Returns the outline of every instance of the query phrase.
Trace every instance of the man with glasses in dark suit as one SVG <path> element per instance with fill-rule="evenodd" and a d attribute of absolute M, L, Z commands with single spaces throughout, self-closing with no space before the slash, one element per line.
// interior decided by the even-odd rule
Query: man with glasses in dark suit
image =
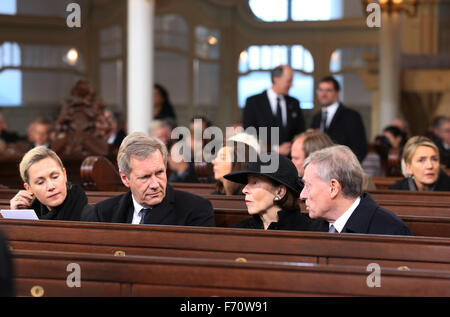
<path fill-rule="evenodd" d="M 331 75 L 322 79 L 319 84 L 317 91 L 317 98 L 321 106 L 321 111 L 315 114 L 313 118 L 311 128 L 315 129 L 319 129 L 329 135 L 335 144 L 347 145 L 355 154 L 360 162 L 364 159 L 368 151 L 368 147 L 365 130 L 361 116 L 358 112 L 345 106 L 339 101 L 340 93 L 340 85 Z"/>

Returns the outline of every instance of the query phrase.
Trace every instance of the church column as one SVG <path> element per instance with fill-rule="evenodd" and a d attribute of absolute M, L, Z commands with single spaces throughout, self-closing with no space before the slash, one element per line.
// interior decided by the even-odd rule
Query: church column
<path fill-rule="evenodd" d="M 147 133 L 149 124 L 153 115 L 153 71 L 154 67 L 153 62 L 154 49 L 153 40 L 153 25 L 155 0 L 128 0 L 127 43 L 127 100 L 128 132 L 130 133 L 138 131 Z"/>
<path fill-rule="evenodd" d="M 400 98 L 400 45 L 399 14 L 395 12 L 390 13 L 382 12 L 382 21 L 380 31 L 379 86 L 379 134 L 383 128 L 390 124 L 398 114 Z"/>

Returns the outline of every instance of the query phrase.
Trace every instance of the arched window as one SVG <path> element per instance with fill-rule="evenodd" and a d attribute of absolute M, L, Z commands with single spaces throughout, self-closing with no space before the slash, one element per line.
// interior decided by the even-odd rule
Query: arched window
<path fill-rule="evenodd" d="M 21 51 L 19 45 L 16 43 L 5 42 L 0 47 L 0 106 L 16 106 L 22 104 L 22 71 L 16 68 L 21 66 Z"/>
<path fill-rule="evenodd" d="M 267 22 L 300 21 L 310 21 L 329 20 L 342 18 L 343 14 L 343 5 L 342 0 L 316 0 L 312 1 L 298 0 L 249 0 L 249 5 L 254 15 L 260 19 Z"/>
<path fill-rule="evenodd" d="M 15 15 L 17 12 L 17 1 L 15 0 L 4 0 L 0 1 L 0 14 L 9 15 Z"/>
<path fill-rule="evenodd" d="M 370 93 L 363 85 L 357 73 L 359 69 L 364 68 L 364 58 L 366 54 L 377 54 L 376 46 L 345 46 L 334 50 L 330 57 L 330 61 L 329 70 L 340 84 L 341 86 L 341 100 L 345 103 L 351 105 L 361 105 L 370 100 Z"/>
<path fill-rule="evenodd" d="M 313 108 L 314 91 L 314 82 L 313 78 L 314 64 L 313 58 L 309 51 L 299 44 L 292 46 L 251 46 L 245 51 L 241 52 L 239 62 L 238 97 L 238 103 L 240 107 L 243 107 L 247 98 L 252 95 L 259 93 L 272 86 L 270 75 L 270 71 L 277 66 L 281 64 L 289 64 L 294 70 L 294 75 L 293 86 L 290 91 L 290 94 L 300 100 L 302 109 L 309 109 Z"/>

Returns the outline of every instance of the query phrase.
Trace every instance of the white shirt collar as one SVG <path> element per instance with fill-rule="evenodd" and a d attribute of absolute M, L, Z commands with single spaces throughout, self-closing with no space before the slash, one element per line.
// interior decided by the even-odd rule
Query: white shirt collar
<path fill-rule="evenodd" d="M 333 225 L 338 232 L 340 233 L 343 229 L 348 220 L 352 214 L 359 204 L 361 199 L 359 196 L 348 209 L 333 223 L 330 223 L 329 226 Z"/>
<path fill-rule="evenodd" d="M 139 224 L 141 219 L 141 216 L 140 211 L 145 208 L 145 207 L 138 203 L 135 199 L 132 193 L 132 198 L 134 209 L 133 217 L 132 222 L 132 224 Z"/>
<path fill-rule="evenodd" d="M 286 107 L 286 103 L 285 99 L 283 95 L 278 95 L 272 90 L 274 89 L 271 88 L 267 89 L 267 94 L 271 108 L 273 114 L 276 116 L 277 110 L 277 98 L 280 98 L 280 104 L 282 112 L 282 115 L 283 125 L 286 126 L 287 114 Z"/>
<path fill-rule="evenodd" d="M 334 103 L 327 107 L 322 108 L 322 111 L 327 111 L 327 127 L 329 127 L 334 116 L 339 106 L 339 102 L 338 101 Z"/>

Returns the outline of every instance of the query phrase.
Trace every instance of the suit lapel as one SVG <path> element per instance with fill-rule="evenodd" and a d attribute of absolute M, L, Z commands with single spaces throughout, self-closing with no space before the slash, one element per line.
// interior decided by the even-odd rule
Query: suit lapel
<path fill-rule="evenodd" d="M 369 231 L 370 223 L 373 215 L 375 211 L 374 205 L 375 203 L 368 193 L 364 193 L 359 204 L 352 214 L 343 228 L 342 232 L 349 233 L 368 233 Z"/>
<path fill-rule="evenodd" d="M 331 130 L 335 126 L 337 121 L 338 121 L 344 110 L 343 106 L 340 102 L 339 105 L 334 115 L 330 124 L 326 130 L 327 132 Z"/>
<path fill-rule="evenodd" d="M 153 207 L 150 212 L 146 215 L 144 224 L 163 224 L 164 219 L 168 217 L 173 211 L 173 205 L 175 197 L 175 193 L 173 188 L 168 184 L 166 190 L 166 195 L 161 203 Z"/>
<path fill-rule="evenodd" d="M 126 192 L 128 193 L 123 194 L 118 203 L 118 207 L 114 211 L 112 219 L 112 222 L 117 223 L 131 223 L 131 218 L 129 221 L 129 215 L 133 213 L 134 212 L 134 208 L 131 195 L 131 191 Z"/>

